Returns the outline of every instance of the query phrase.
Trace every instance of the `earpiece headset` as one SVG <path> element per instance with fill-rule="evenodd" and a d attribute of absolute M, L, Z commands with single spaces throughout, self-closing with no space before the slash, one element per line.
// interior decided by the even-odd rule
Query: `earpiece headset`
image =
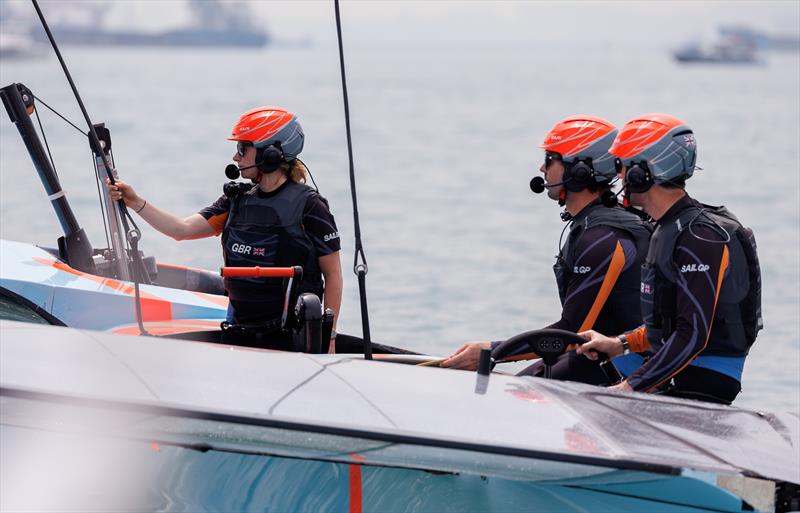
<path fill-rule="evenodd" d="M 255 161 L 259 170 L 265 173 L 270 173 L 276 170 L 281 164 L 285 162 L 284 158 L 284 154 L 281 147 L 280 142 L 278 142 L 262 147 L 256 148 L 257 152 Z"/>
<path fill-rule="evenodd" d="M 586 188 L 591 184 L 595 177 L 595 171 L 594 171 L 591 158 L 587 157 L 568 162 L 564 162 L 564 171 L 561 182 L 546 184 L 544 179 L 538 176 L 533 178 L 530 183 L 530 187 L 533 192 L 538 194 L 549 188 L 560 186 L 569 191 L 573 192 L 577 192 Z"/>
<path fill-rule="evenodd" d="M 564 186 L 568 191 L 575 192 L 581 191 L 589 186 L 595 177 L 595 173 L 593 167 L 591 157 L 577 159 L 571 162 L 564 162 L 565 168 L 562 182 Z"/>
<path fill-rule="evenodd" d="M 645 160 L 641 161 L 632 161 L 627 170 L 625 177 L 626 186 L 628 191 L 632 193 L 643 193 L 649 190 L 654 183 L 653 177 Z"/>

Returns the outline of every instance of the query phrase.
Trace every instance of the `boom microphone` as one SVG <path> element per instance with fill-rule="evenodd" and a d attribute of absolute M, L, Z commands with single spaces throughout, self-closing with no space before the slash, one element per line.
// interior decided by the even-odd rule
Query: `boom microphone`
<path fill-rule="evenodd" d="M 225 169 L 225 173 L 226 177 L 232 180 L 237 180 L 240 176 L 240 171 L 238 167 L 234 164 L 228 164 Z"/>
<path fill-rule="evenodd" d="M 240 178 L 241 171 L 256 167 L 258 167 L 258 164 L 245 167 L 241 168 L 234 164 L 229 164 L 225 169 L 225 174 L 229 179 L 234 180 Z"/>
<path fill-rule="evenodd" d="M 619 192 L 620 193 L 615 193 L 610 190 L 606 190 L 601 194 L 600 199 L 602 205 L 609 208 L 612 208 L 617 206 L 619 202 L 618 197 L 624 190 Z"/>
<path fill-rule="evenodd" d="M 601 194 L 600 200 L 603 205 L 610 208 L 616 207 L 619 203 L 619 196 L 627 193 L 629 184 L 625 183 L 616 194 L 612 190 L 608 190 Z"/>
<path fill-rule="evenodd" d="M 530 187 L 533 192 L 538 194 L 543 192 L 547 188 L 557 187 L 565 184 L 572 180 L 572 177 L 568 178 L 568 179 L 558 183 L 550 184 L 545 184 L 545 180 L 541 177 L 538 176 L 533 178 L 530 182 Z"/>

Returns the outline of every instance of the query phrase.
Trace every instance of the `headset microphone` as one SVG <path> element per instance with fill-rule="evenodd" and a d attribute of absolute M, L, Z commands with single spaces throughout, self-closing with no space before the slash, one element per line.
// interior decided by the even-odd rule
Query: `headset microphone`
<path fill-rule="evenodd" d="M 231 181 L 223 185 L 223 194 L 230 199 L 232 199 L 249 190 L 253 187 L 252 183 L 235 182 Z M 240 171 L 258 166 L 251 166 L 240 168 L 234 164 L 229 164 L 225 169 L 225 176 L 231 180 L 237 180 L 240 176 Z"/>
<path fill-rule="evenodd" d="M 237 180 L 240 176 L 240 171 L 238 167 L 234 164 L 228 164 L 225 169 L 225 173 L 226 177 L 232 180 Z"/>
<path fill-rule="evenodd" d="M 229 164 L 225 169 L 225 174 L 229 179 L 234 180 L 239 178 L 241 171 L 253 168 L 258 167 L 258 164 L 240 168 L 234 164 Z"/>
<path fill-rule="evenodd" d="M 619 204 L 618 195 L 625 191 L 624 190 L 616 193 L 610 190 L 606 190 L 601 194 L 600 199 L 601 204 L 606 207 L 611 208 L 615 207 Z"/>
<path fill-rule="evenodd" d="M 572 177 L 568 178 L 568 179 L 558 183 L 550 184 L 545 184 L 545 180 L 541 177 L 538 176 L 533 178 L 530 182 L 530 187 L 533 192 L 538 194 L 542 192 L 547 188 L 549 188 L 561 186 L 571 181 Z"/>

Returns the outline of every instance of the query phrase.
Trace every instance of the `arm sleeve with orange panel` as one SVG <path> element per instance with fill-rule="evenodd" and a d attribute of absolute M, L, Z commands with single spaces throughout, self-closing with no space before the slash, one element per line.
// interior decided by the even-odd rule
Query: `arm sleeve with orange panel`
<path fill-rule="evenodd" d="M 203 209 L 199 212 L 214 229 L 216 235 L 220 235 L 225 225 L 230 207 L 230 200 L 224 195 L 218 198 L 213 204 Z"/>
<path fill-rule="evenodd" d="M 632 331 L 626 333 L 627 340 L 629 345 L 630 351 L 635 352 L 644 352 L 651 349 L 646 333 L 646 328 L 644 325 Z"/>
<path fill-rule="evenodd" d="M 673 256 L 677 275 L 674 332 L 666 334 L 666 339 L 660 349 L 641 367 L 628 378 L 628 382 L 635 391 L 651 391 L 675 376 L 706 348 L 711 329 L 720 288 L 728 266 L 728 248 L 717 231 L 709 227 L 700 225 L 686 231 L 678 238 Z"/>

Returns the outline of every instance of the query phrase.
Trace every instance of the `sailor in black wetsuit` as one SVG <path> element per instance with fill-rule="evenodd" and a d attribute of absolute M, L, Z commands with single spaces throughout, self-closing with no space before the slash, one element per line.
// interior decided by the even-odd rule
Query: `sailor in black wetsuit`
<path fill-rule="evenodd" d="M 334 328 L 329 348 L 335 352 L 335 327 L 342 296 L 342 276 L 339 255 L 339 234 L 326 200 L 306 184 L 308 169 L 298 157 L 304 146 L 304 133 L 295 115 L 280 107 L 260 107 L 245 112 L 234 126 L 229 140 L 236 141 L 237 149 L 233 157 L 243 177 L 252 181 L 245 190 L 239 189 L 230 198 L 226 195 L 198 213 L 182 219 L 156 207 L 139 196 L 130 185 L 120 181 L 108 186 L 113 200 L 124 199 L 125 203 L 157 230 L 178 240 L 193 239 L 221 235 L 225 265 L 233 267 L 303 267 L 303 275 L 297 291 L 315 293 L 334 314 Z M 225 277 L 225 288 L 230 300 L 229 321 L 242 329 L 232 338 L 238 344 L 291 350 L 291 334 L 281 328 L 284 301 L 283 284 L 276 280 Z"/>
<path fill-rule="evenodd" d="M 545 179 L 531 186 L 537 193 L 547 189 L 548 196 L 567 208 L 561 217 L 570 220 L 567 237 L 559 251 L 554 268 L 562 307 L 561 318 L 547 327 L 578 332 L 593 328 L 614 327 L 621 330 L 631 329 L 641 324 L 639 305 L 640 267 L 647 250 L 651 227 L 638 216 L 619 207 L 608 208 L 601 203 L 602 194 L 610 195 L 610 183 L 616 176 L 615 158 L 607 152 L 618 131 L 610 122 L 590 116 L 575 116 L 558 123 L 547 135 L 541 147 L 546 151 L 545 162 L 540 169 Z M 569 351 L 560 358 L 552 370 L 551 378 L 607 385 L 607 377 L 596 362 Z M 447 368 L 476 369 L 480 349 L 493 346 L 488 342 L 472 342 L 464 345 L 440 365 Z M 524 370 L 521 374 L 541 375 L 543 368 L 538 362 Z"/>
<path fill-rule="evenodd" d="M 653 114 L 637 118 L 624 125 L 611 150 L 620 160 L 630 202 L 642 207 L 656 222 L 648 254 L 642 271 L 641 302 L 644 325 L 632 331 L 614 331 L 592 330 L 582 334 L 590 340 L 577 351 L 591 356 L 596 350 L 614 356 L 630 351 L 649 352 L 649 359 L 616 388 L 626 391 L 658 392 L 720 403 L 731 403 L 739 393 L 745 358 L 762 325 L 760 271 L 753 232 L 742 225 L 728 209 L 701 204 L 687 195 L 684 181 L 694 173 L 696 157 L 696 144 L 692 130 L 678 119 L 664 114 Z M 622 334 L 612 339 L 597 332 Z"/>

